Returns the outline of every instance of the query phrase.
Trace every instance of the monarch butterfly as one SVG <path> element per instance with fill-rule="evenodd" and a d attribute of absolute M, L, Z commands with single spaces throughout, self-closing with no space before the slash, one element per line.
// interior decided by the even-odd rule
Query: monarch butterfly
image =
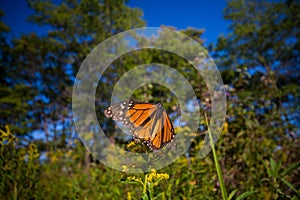
<path fill-rule="evenodd" d="M 159 104 L 144 103 L 140 103 L 132 101 L 125 101 L 120 103 L 115 104 L 107 108 L 104 113 L 107 118 L 111 118 L 115 121 L 120 121 L 124 125 L 129 128 L 130 133 L 134 136 L 135 139 L 140 140 L 146 145 L 153 151 L 159 150 L 164 146 L 171 142 L 175 135 L 173 125 L 163 106 L 159 102 Z"/>

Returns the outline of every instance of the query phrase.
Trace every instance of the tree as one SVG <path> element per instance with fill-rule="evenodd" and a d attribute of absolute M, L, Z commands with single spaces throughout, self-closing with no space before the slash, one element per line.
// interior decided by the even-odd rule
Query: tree
<path fill-rule="evenodd" d="M 32 93 L 28 92 L 29 88 L 25 83 L 21 82 L 17 75 L 15 74 L 14 65 L 15 64 L 11 54 L 12 49 L 7 38 L 10 30 L 8 26 L 1 21 L 0 22 L 0 76 L 1 74 L 0 81 L 0 128 L 4 129 L 5 125 L 9 125 L 14 133 L 21 135 L 30 130 L 31 130 L 29 126 L 27 126 L 29 121 L 26 120 L 30 107 L 27 102 L 32 98 Z M 0 10 L 0 18 L 5 14 Z"/>
<path fill-rule="evenodd" d="M 238 166 L 229 170 L 233 173 L 232 177 L 246 181 L 248 186 L 256 184 L 261 185 L 257 180 L 263 179 L 264 173 L 257 173 L 255 177 L 242 177 L 247 174 L 264 168 L 261 164 L 263 158 L 274 156 L 277 160 L 285 159 L 287 165 L 296 161 L 299 154 L 294 151 L 295 145 L 299 144 L 299 101 L 299 68 L 300 50 L 299 46 L 300 38 L 299 17 L 300 3 L 296 1 L 283 2 L 251 1 L 234 0 L 228 3 L 223 16 L 232 22 L 230 27 L 231 33 L 220 37 L 216 46 L 214 55 L 221 67 L 224 79 L 229 88 L 228 118 L 230 134 L 224 139 L 225 151 L 234 155 L 227 157 L 226 162 L 230 167 L 235 162 Z M 295 182 L 294 176 L 289 179 Z M 239 154 L 243 156 L 233 156 Z"/>
<path fill-rule="evenodd" d="M 59 4 L 52 3 L 51 1 L 43 1 L 29 0 L 28 5 L 34 10 L 34 14 L 28 20 L 41 26 L 48 26 L 50 30 L 46 35 L 40 36 L 34 33 L 23 35 L 19 38 L 13 40 L 12 45 L 11 54 L 13 62 L 8 63 L 9 67 L 14 71 L 14 76 L 19 78 L 11 80 L 15 83 L 17 81 L 29 87 L 27 90 L 33 94 L 30 99 L 21 101 L 26 105 L 30 105 L 31 111 L 26 113 L 31 122 L 26 125 L 32 127 L 32 130 L 40 130 L 38 132 L 48 145 L 58 147 L 64 147 L 68 138 L 70 139 L 74 130 L 73 126 L 71 110 L 71 102 L 72 88 L 76 73 L 85 56 L 100 42 L 112 35 L 131 28 L 141 26 L 145 23 L 140 19 L 141 13 L 138 9 L 134 9 L 127 6 L 123 0 L 112 1 L 108 0 L 102 1 L 95 0 L 91 1 L 86 0 L 80 1 L 72 0 L 64 1 Z M 32 135 L 32 131 L 28 131 L 26 135 Z"/>

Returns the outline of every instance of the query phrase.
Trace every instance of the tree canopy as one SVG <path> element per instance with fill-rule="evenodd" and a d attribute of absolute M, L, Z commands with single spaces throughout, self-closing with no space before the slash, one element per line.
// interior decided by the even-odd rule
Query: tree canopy
<path fill-rule="evenodd" d="M 108 168 L 90 155 L 77 135 L 72 113 L 72 94 L 75 78 L 81 64 L 94 47 L 109 37 L 130 29 L 146 26 L 146 22 L 142 20 L 143 13 L 139 8 L 130 8 L 125 0 L 68 0 L 57 3 L 50 1 L 27 0 L 28 4 L 34 13 L 28 19 L 31 23 L 48 27 L 48 32 L 42 36 L 36 33 L 23 34 L 18 38 L 10 39 L 10 28 L 1 20 L 4 13 L 0 12 L 0 152 L 0 161 L 2 169 L 0 173 L 0 199 L 27 199 L 31 198 L 44 199 L 83 199 L 136 199 L 143 194 L 133 184 L 118 182 L 127 175 Z M 237 190 L 237 195 L 248 191 L 251 198 L 266 199 L 300 199 L 299 166 L 299 153 L 300 119 L 299 112 L 300 76 L 299 72 L 300 52 L 300 3 L 296 1 L 254 1 L 234 0 L 228 2 L 223 14 L 225 19 L 231 21 L 229 33 L 221 35 L 216 43 L 206 46 L 219 69 L 226 88 L 227 102 L 227 114 L 222 135 L 216 146 L 224 176 L 224 181 L 229 191 Z M 171 67 L 185 77 L 193 87 L 201 108 L 202 119 L 192 144 L 186 153 L 170 166 L 160 170 L 169 175 L 170 179 L 155 189 L 155 198 L 160 199 L 188 199 L 221 198 L 220 186 L 214 168 L 213 160 L 211 155 L 201 160 L 197 156 L 207 132 L 204 117 L 205 113 L 210 114 L 211 104 L 208 90 L 204 80 L 188 61 L 173 53 L 157 49 L 150 48 L 130 52 L 113 61 L 99 82 L 95 98 L 96 114 L 110 140 L 121 147 L 125 147 L 128 141 L 112 133 L 118 128 L 113 121 L 105 118 L 103 112 L 110 103 L 110 97 L 114 86 L 123 74 L 141 64 L 160 63 Z M 142 101 L 157 103 L 162 103 L 172 120 L 176 120 L 181 113 L 177 97 L 168 88 L 155 84 L 147 84 L 134 91 L 132 98 Z M 204 46 L 203 27 L 178 30 Z M 178 40 L 169 38 L 167 34 L 161 37 L 171 45 L 180 45 Z M 154 44 L 162 41 L 145 39 L 136 41 L 141 44 Z M 189 130 L 183 125 L 176 128 L 177 134 L 185 134 Z M 181 45 L 183 49 L 192 50 L 190 46 Z"/>

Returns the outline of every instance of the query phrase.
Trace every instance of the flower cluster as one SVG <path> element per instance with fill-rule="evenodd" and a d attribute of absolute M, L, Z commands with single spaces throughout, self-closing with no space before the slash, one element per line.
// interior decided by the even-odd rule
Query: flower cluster
<path fill-rule="evenodd" d="M 140 177 L 130 176 L 126 178 L 128 179 L 126 180 L 134 182 L 139 183 L 142 185 L 144 184 L 141 178 Z"/>
<path fill-rule="evenodd" d="M 5 131 L 0 129 L 0 145 L 7 144 L 5 145 L 13 143 L 16 139 L 16 137 L 11 133 L 10 129 L 6 124 L 5 129 L 6 129 Z"/>
<path fill-rule="evenodd" d="M 157 173 L 155 170 L 151 170 L 151 172 L 148 176 L 148 180 L 149 182 L 160 181 L 169 179 L 169 174 L 165 173 L 160 173 L 162 174 Z"/>

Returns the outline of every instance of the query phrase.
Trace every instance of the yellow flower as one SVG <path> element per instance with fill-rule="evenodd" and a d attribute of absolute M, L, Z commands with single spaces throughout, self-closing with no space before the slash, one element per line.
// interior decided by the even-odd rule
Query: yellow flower
<path fill-rule="evenodd" d="M 39 154 L 37 148 L 35 144 L 30 144 L 29 147 L 29 158 L 32 159 L 39 157 Z"/>
<path fill-rule="evenodd" d="M 226 122 L 225 121 L 223 129 L 223 133 L 228 133 L 229 132 L 228 129 L 228 123 Z"/>
<path fill-rule="evenodd" d="M 130 176 L 126 178 L 128 179 L 126 180 L 139 182 L 141 181 L 141 178 L 138 178 L 134 176 Z"/>
<path fill-rule="evenodd" d="M 166 173 L 159 174 L 157 173 L 156 172 L 154 169 L 152 169 L 150 174 L 148 176 L 148 181 L 151 182 L 152 182 L 156 180 L 160 181 L 165 180 L 167 180 L 169 177 L 170 176 Z"/>
<path fill-rule="evenodd" d="M 133 199 L 131 197 L 131 193 L 129 192 L 127 192 L 127 199 L 129 200 Z"/>
<path fill-rule="evenodd" d="M 160 181 L 169 179 L 169 175 L 166 173 L 162 174 L 157 174 L 157 177 Z"/>
<path fill-rule="evenodd" d="M 57 161 L 58 159 L 54 153 L 50 158 L 50 161 L 53 163 Z"/>
<path fill-rule="evenodd" d="M 16 139 L 16 138 L 11 132 L 9 126 L 6 125 L 5 128 L 6 130 L 5 131 L 0 129 L 0 141 L 1 139 L 0 143 L 3 144 L 4 142 L 2 141 L 6 141 L 8 142 L 7 144 L 13 143 Z"/>
<path fill-rule="evenodd" d="M 130 142 L 128 145 L 127 143 L 127 148 L 129 148 L 129 149 L 136 146 L 136 143 L 134 141 Z"/>
<path fill-rule="evenodd" d="M 66 154 L 68 158 L 72 157 L 73 151 L 74 150 L 68 150 L 67 154 Z"/>
<path fill-rule="evenodd" d="M 122 168 L 122 172 L 126 172 L 129 171 L 128 167 L 125 165 L 123 165 Z"/>

